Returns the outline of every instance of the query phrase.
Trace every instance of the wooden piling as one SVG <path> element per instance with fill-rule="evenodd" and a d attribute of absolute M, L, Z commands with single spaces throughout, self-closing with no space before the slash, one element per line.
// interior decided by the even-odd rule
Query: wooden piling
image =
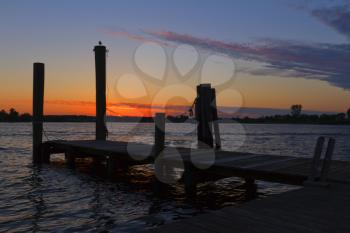
<path fill-rule="evenodd" d="M 200 148 L 203 147 L 213 147 L 212 124 L 212 113 L 211 104 L 212 96 L 211 98 L 212 93 L 210 84 L 201 84 L 197 86 L 197 99 L 195 109 L 196 115 L 196 119 L 198 122 L 197 129 L 197 133 L 198 145 Z"/>
<path fill-rule="evenodd" d="M 65 152 L 66 166 L 71 169 L 74 169 L 75 167 L 75 157 L 74 152 L 71 148 L 70 150 L 68 150 Z"/>
<path fill-rule="evenodd" d="M 211 107 L 213 126 L 215 138 L 215 148 L 217 149 L 221 149 L 221 142 L 219 126 L 218 119 L 217 107 L 216 100 L 216 92 L 214 88 L 211 88 Z"/>
<path fill-rule="evenodd" d="M 44 94 L 44 63 L 34 63 L 33 66 L 33 118 L 32 122 L 33 138 L 33 163 L 42 163 L 41 154 L 41 149 L 43 129 L 43 116 Z"/>
<path fill-rule="evenodd" d="M 325 139 L 324 137 L 319 137 L 317 141 L 316 146 L 314 152 L 314 154 L 310 168 L 310 174 L 308 180 L 310 182 L 316 181 L 314 180 L 319 177 L 320 174 L 319 173 L 320 159 L 322 154 L 323 148 L 324 143 Z"/>
<path fill-rule="evenodd" d="M 113 156 L 108 156 L 107 159 L 107 172 L 108 178 L 112 179 L 114 174 L 116 170 L 116 164 L 117 162 Z"/>
<path fill-rule="evenodd" d="M 154 140 L 155 138 L 154 144 L 155 156 L 157 156 L 163 151 L 165 144 L 165 113 L 156 113 L 154 120 L 155 124 L 155 135 Z"/>
<path fill-rule="evenodd" d="M 44 163 L 49 164 L 50 162 L 50 146 L 49 146 L 45 144 L 41 144 L 41 159 L 42 163 Z"/>
<path fill-rule="evenodd" d="M 334 138 L 330 138 L 328 142 L 326 153 L 324 158 L 321 172 L 321 176 L 320 178 L 321 182 L 325 182 L 328 176 L 329 171 L 330 169 L 332 158 L 335 145 L 335 140 Z"/>
<path fill-rule="evenodd" d="M 250 200 L 255 198 L 257 195 L 257 186 L 254 179 L 250 177 L 246 177 L 245 179 L 245 183 L 244 184 L 246 200 Z"/>
<path fill-rule="evenodd" d="M 154 119 L 155 126 L 154 145 L 154 155 L 155 159 L 161 154 L 164 149 L 165 145 L 165 113 L 156 113 Z M 155 175 L 153 182 L 153 190 L 155 195 L 159 196 L 163 196 L 166 192 L 168 188 L 168 186 L 159 180 L 158 180 L 156 176 Z"/>
<path fill-rule="evenodd" d="M 186 196 L 191 199 L 196 197 L 197 193 L 197 184 L 196 169 L 192 163 L 186 163 L 184 167 L 183 179 Z"/>
<path fill-rule="evenodd" d="M 95 56 L 96 78 L 96 140 L 106 140 L 107 134 L 107 129 L 105 124 L 106 110 L 106 51 L 107 53 L 106 47 L 100 44 L 100 45 L 94 47 Z"/>

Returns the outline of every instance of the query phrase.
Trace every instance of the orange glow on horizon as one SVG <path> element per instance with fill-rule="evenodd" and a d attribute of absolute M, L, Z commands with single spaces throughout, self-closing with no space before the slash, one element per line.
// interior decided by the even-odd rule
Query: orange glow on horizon
<path fill-rule="evenodd" d="M 152 106 L 149 104 L 129 103 L 113 102 L 107 103 L 107 107 L 106 112 L 107 116 L 142 117 L 151 117 L 157 112 L 164 112 L 168 115 L 173 115 L 173 116 L 186 114 L 189 106 L 187 103 L 175 101 L 171 101 L 171 102 L 165 105 L 160 104 Z M 57 100 L 47 100 L 44 104 L 44 115 L 80 115 L 95 116 L 95 102 L 91 101 Z M 27 100 L 15 100 L 17 101 L 5 102 L 0 102 L 1 105 L 0 110 L 4 109 L 7 111 L 11 108 L 15 108 L 20 114 L 25 113 L 32 113 L 32 105 L 31 101 Z M 305 105 L 303 110 L 308 111 L 321 111 L 316 109 L 305 108 Z M 243 106 L 243 108 L 260 108 L 257 106 Z M 269 108 L 274 109 L 274 107 L 259 106 L 263 108 L 265 107 Z M 282 108 L 275 107 L 276 110 Z M 287 105 L 285 109 L 289 109 Z M 218 106 L 225 107 L 220 105 Z"/>

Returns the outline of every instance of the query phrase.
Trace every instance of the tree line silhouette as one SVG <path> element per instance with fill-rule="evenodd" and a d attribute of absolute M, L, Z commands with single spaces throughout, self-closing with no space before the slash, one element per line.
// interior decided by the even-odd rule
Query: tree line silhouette
<path fill-rule="evenodd" d="M 315 114 L 302 114 L 302 105 L 292 105 L 290 110 L 290 114 L 281 115 L 265 116 L 257 118 L 243 117 L 245 118 L 232 118 L 235 120 L 242 123 L 289 123 L 310 124 L 350 124 L 350 107 L 346 113 L 328 114 L 323 114 L 319 115 Z"/>
<path fill-rule="evenodd" d="M 29 122 L 32 120 L 32 116 L 28 113 L 19 114 L 14 108 L 12 108 L 8 111 L 10 112 L 6 112 L 5 110 L 1 110 L 0 113 L 0 121 L 3 122 Z"/>
<path fill-rule="evenodd" d="M 232 119 L 238 122 L 243 123 L 288 123 L 311 124 L 350 124 L 350 107 L 346 113 L 328 114 L 323 114 L 319 115 L 315 114 L 302 114 L 302 105 L 292 105 L 290 110 L 290 114 L 280 115 L 266 116 L 255 118 L 245 117 L 241 118 L 237 117 L 233 117 Z M 95 116 L 75 115 L 49 115 L 44 117 L 44 121 L 51 122 L 95 122 Z M 32 116 L 28 113 L 19 114 L 13 107 L 8 112 L 4 110 L 0 110 L 0 122 L 32 122 Z M 153 117 L 126 117 L 108 116 L 106 121 L 125 122 L 153 122 Z M 183 115 L 179 116 L 167 116 L 167 119 L 171 122 L 177 123 L 186 122 L 190 117 Z"/>

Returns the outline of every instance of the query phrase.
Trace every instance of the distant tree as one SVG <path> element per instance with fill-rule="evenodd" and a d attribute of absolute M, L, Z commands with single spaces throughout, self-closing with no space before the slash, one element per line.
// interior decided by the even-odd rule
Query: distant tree
<path fill-rule="evenodd" d="M 20 115 L 19 118 L 20 121 L 29 122 L 33 119 L 32 118 L 30 114 L 28 113 L 24 113 Z"/>
<path fill-rule="evenodd" d="M 347 116 L 349 120 L 350 118 L 350 107 L 347 111 Z"/>
<path fill-rule="evenodd" d="M 7 115 L 8 115 L 6 111 L 2 109 L 0 112 L 0 121 L 6 121 L 7 117 Z"/>
<path fill-rule="evenodd" d="M 19 117 L 19 113 L 13 108 L 12 107 L 9 111 L 9 112 L 8 116 L 10 121 L 17 121 Z"/>
<path fill-rule="evenodd" d="M 344 113 L 340 113 L 336 115 L 336 121 L 344 121 L 346 117 L 346 114 Z"/>
<path fill-rule="evenodd" d="M 302 109 L 302 105 L 292 105 L 291 108 L 291 115 L 294 117 L 299 117 L 301 115 Z"/>

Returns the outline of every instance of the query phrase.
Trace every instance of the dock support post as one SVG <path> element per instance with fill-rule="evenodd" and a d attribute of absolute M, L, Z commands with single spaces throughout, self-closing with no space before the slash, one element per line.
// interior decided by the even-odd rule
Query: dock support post
<path fill-rule="evenodd" d="M 74 154 L 72 150 L 70 150 L 65 153 L 66 163 L 67 167 L 73 169 L 75 168 L 75 158 Z"/>
<path fill-rule="evenodd" d="M 49 146 L 46 144 L 42 144 L 41 153 L 41 158 L 43 163 L 49 164 L 50 162 L 50 146 Z"/>
<path fill-rule="evenodd" d="M 310 175 L 308 179 L 308 182 L 314 182 L 315 180 L 319 175 L 320 160 L 322 153 L 325 140 L 325 138 L 323 137 L 319 137 L 317 141 L 316 146 L 314 152 L 314 154 L 310 168 Z"/>
<path fill-rule="evenodd" d="M 245 180 L 245 184 L 244 184 L 246 195 L 246 199 L 249 200 L 250 200 L 256 197 L 257 193 L 257 186 L 254 179 L 250 177 L 246 177 Z"/>
<path fill-rule="evenodd" d="M 155 121 L 155 143 L 154 141 L 155 149 L 155 154 L 156 158 L 164 149 L 165 143 L 165 113 L 156 113 L 154 123 Z"/>
<path fill-rule="evenodd" d="M 105 123 L 106 111 L 106 51 L 107 53 L 106 47 L 100 44 L 100 45 L 94 47 L 95 57 L 96 79 L 96 140 L 106 140 L 107 135 L 107 131 Z"/>
<path fill-rule="evenodd" d="M 195 175 L 194 168 L 192 164 L 185 164 L 184 172 L 183 176 L 185 189 L 186 195 L 189 198 L 195 198 L 197 193 L 197 183 Z"/>
<path fill-rule="evenodd" d="M 327 179 L 331 164 L 335 144 L 335 140 L 334 138 L 330 138 L 328 142 L 326 152 L 323 161 L 321 161 L 321 158 L 324 145 L 325 139 L 324 137 L 319 137 L 317 141 L 315 149 L 314 154 L 310 168 L 310 174 L 307 180 L 305 182 L 304 180 L 304 185 L 313 186 L 329 187 L 330 183 L 327 183 Z"/>
<path fill-rule="evenodd" d="M 335 140 L 334 138 L 330 138 L 328 142 L 326 153 L 324 158 L 321 172 L 321 176 L 320 178 L 321 182 L 325 182 L 327 180 L 328 174 L 329 173 L 332 160 L 333 153 L 335 145 Z"/>
<path fill-rule="evenodd" d="M 156 113 L 154 119 L 155 126 L 154 145 L 154 160 L 161 154 L 165 147 L 165 113 Z M 167 187 L 167 185 L 162 182 L 155 177 L 154 176 L 153 189 L 155 194 L 159 196 L 163 194 Z"/>
<path fill-rule="evenodd" d="M 197 99 L 195 107 L 196 116 L 197 122 L 198 120 L 197 130 L 198 146 L 199 148 L 204 147 L 204 148 L 209 147 L 213 147 L 212 124 L 212 107 L 211 109 L 212 96 L 211 98 L 212 92 L 211 85 L 209 84 L 201 84 L 197 86 Z"/>
<path fill-rule="evenodd" d="M 33 136 L 33 163 L 42 163 L 41 154 L 42 135 L 43 131 L 43 115 L 44 93 L 44 63 L 34 63 L 33 66 L 33 118 L 32 122 Z"/>
<path fill-rule="evenodd" d="M 215 88 L 211 88 L 211 100 L 212 118 L 213 123 L 215 138 L 215 148 L 219 150 L 220 148 L 221 150 L 221 142 L 219 126 L 218 119 L 217 107 L 216 100 L 216 93 Z"/>
<path fill-rule="evenodd" d="M 112 157 L 114 156 L 108 156 L 107 159 L 107 172 L 108 178 L 113 179 L 114 172 L 116 171 L 116 165 L 117 161 Z"/>

